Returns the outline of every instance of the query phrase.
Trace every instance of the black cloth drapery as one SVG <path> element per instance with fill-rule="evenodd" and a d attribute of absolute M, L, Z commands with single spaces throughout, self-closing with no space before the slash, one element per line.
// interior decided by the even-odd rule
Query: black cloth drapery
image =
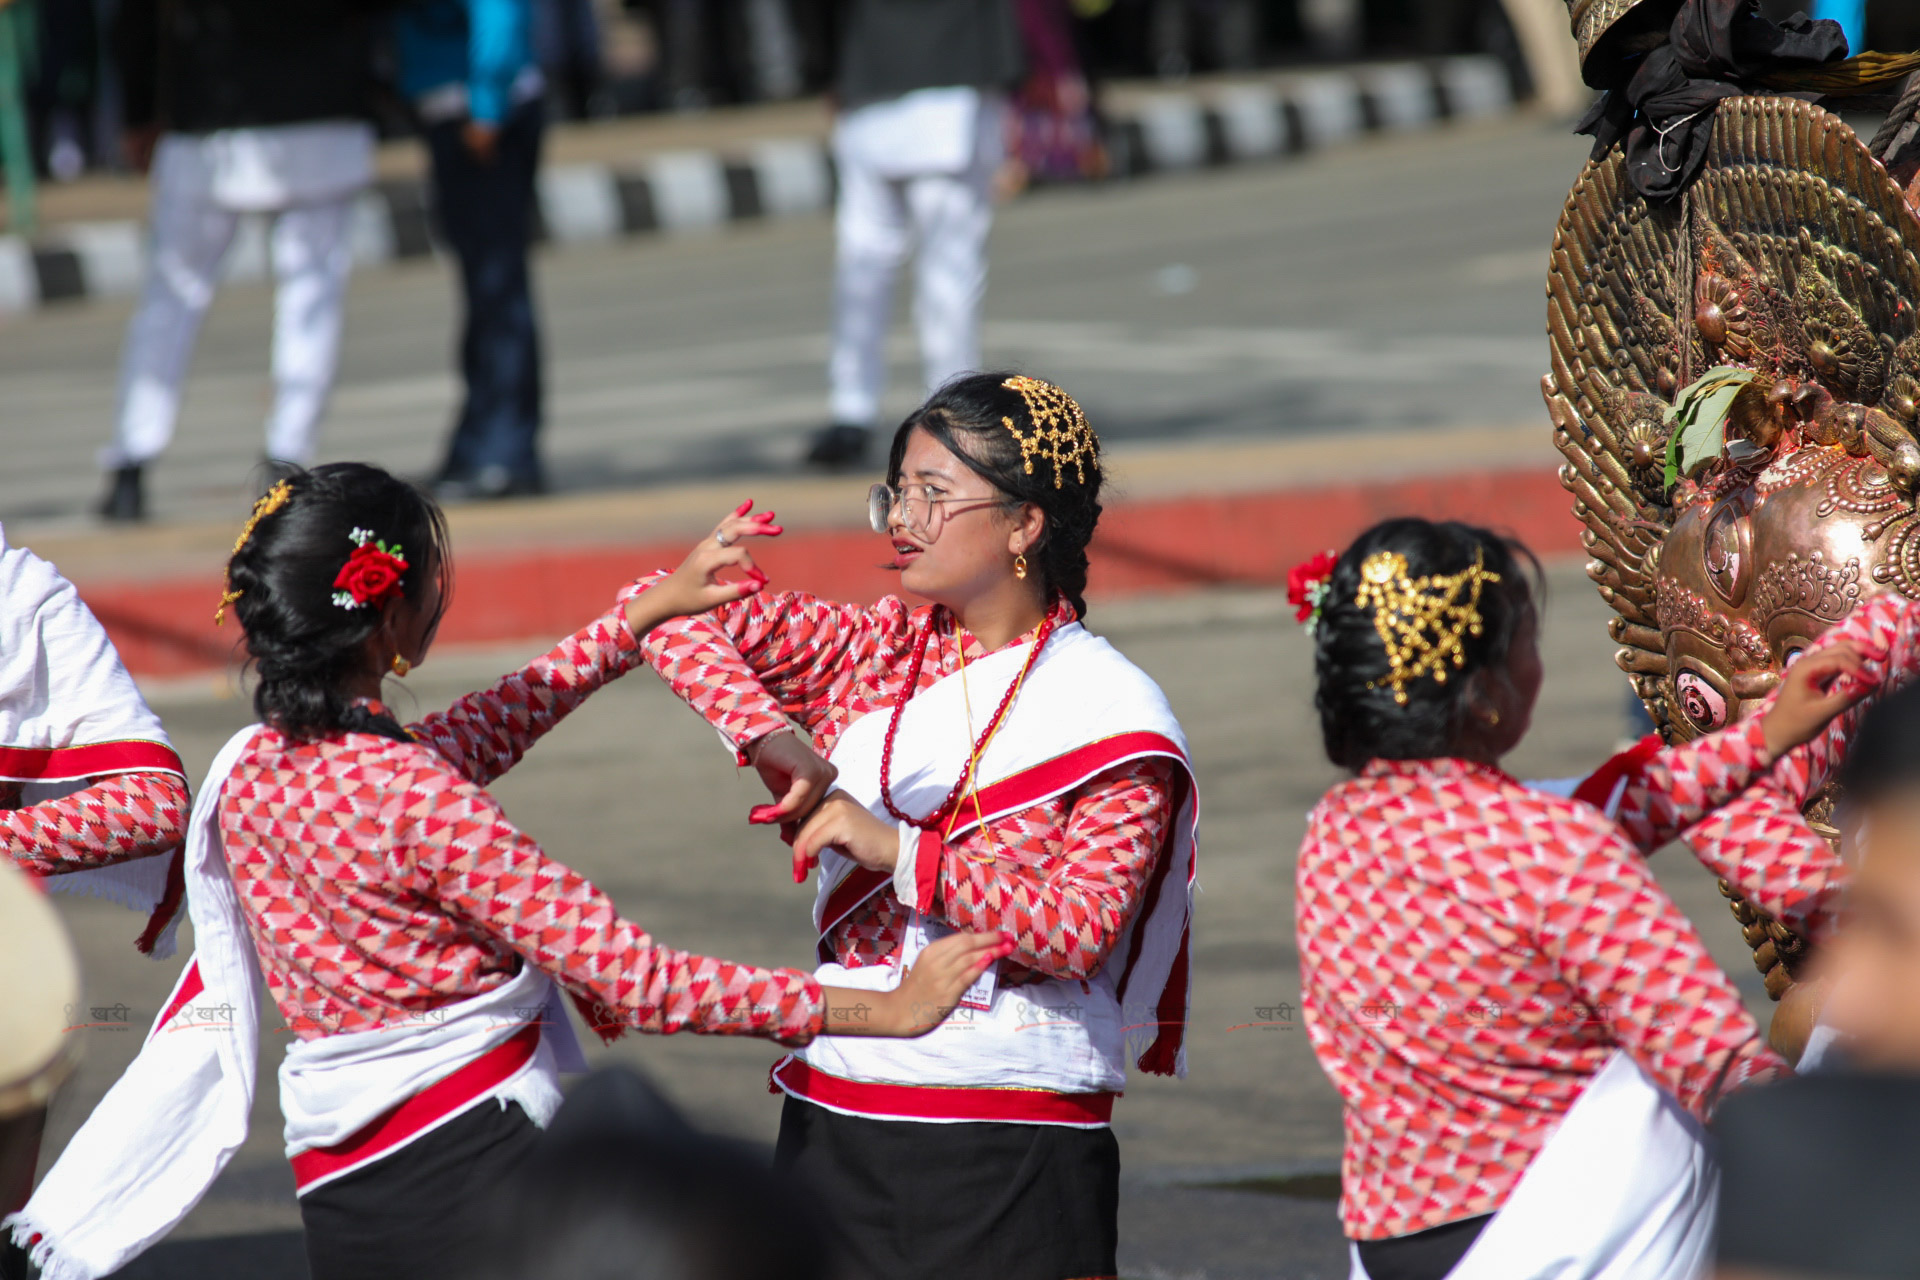
<path fill-rule="evenodd" d="M 1760 74 L 1792 66 L 1810 66 L 1846 58 L 1847 44 L 1839 23 L 1797 15 L 1779 24 L 1761 14 L 1758 0 L 1686 0 L 1673 20 L 1668 42 L 1641 56 L 1621 60 L 1611 86 L 1576 126 L 1576 132 L 1594 136 L 1593 159 L 1603 158 L 1616 144 L 1625 144 L 1629 180 L 1641 195 L 1656 202 L 1672 199 L 1694 180 L 1704 163 L 1718 101 L 1750 90 Z"/>

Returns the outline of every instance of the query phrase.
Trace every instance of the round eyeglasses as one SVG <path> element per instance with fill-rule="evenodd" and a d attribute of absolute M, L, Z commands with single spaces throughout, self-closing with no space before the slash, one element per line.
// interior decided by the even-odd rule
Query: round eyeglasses
<path fill-rule="evenodd" d="M 877 533 L 889 532 L 891 513 L 896 504 L 900 507 L 902 522 L 909 531 L 922 539 L 930 537 L 935 508 L 958 502 L 969 502 L 981 506 L 1000 505 L 1007 500 L 999 496 L 956 495 L 937 498 L 932 497 L 927 484 L 909 483 L 895 487 L 883 483 L 874 485 L 869 489 L 868 510 L 871 528 Z"/>

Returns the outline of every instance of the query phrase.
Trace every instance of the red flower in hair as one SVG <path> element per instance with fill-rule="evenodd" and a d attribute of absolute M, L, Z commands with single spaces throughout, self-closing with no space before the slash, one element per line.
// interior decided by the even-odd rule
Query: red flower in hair
<path fill-rule="evenodd" d="M 374 540 L 371 531 L 355 528 L 349 537 L 358 544 L 334 580 L 333 604 L 348 609 L 382 605 L 399 593 L 402 586 L 402 576 L 409 566 L 398 543 L 390 547 L 384 542 Z"/>
<path fill-rule="evenodd" d="M 1288 602 L 1295 606 L 1297 620 L 1311 631 L 1317 621 L 1329 579 L 1338 559 L 1337 554 L 1329 551 L 1319 553 L 1291 570 L 1288 575 Z"/>

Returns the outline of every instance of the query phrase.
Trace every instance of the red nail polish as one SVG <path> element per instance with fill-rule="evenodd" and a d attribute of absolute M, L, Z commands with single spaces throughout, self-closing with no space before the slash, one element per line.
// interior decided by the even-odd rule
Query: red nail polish
<path fill-rule="evenodd" d="M 777 805 L 757 805 L 750 808 L 749 819 L 751 823 L 760 824 L 770 824 L 780 820 L 780 812 Z"/>
<path fill-rule="evenodd" d="M 783 527 L 777 526 L 768 526 L 766 532 L 771 535 L 778 535 L 784 532 Z"/>
<path fill-rule="evenodd" d="M 754 506 L 754 500 L 748 499 L 737 508 L 733 514 L 738 517 L 745 514 Z"/>

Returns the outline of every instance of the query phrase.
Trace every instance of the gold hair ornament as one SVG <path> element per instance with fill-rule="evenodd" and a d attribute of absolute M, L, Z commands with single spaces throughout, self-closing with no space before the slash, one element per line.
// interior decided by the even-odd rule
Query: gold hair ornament
<path fill-rule="evenodd" d="M 1078 484 L 1086 484 L 1086 463 L 1098 459 L 1099 443 L 1078 403 L 1060 387 L 1025 375 L 1017 375 L 1004 381 L 1001 385 L 1018 393 L 1024 400 L 1032 426 L 1030 431 L 1025 431 L 1009 417 L 1002 416 L 1002 424 L 1010 431 L 1022 452 L 1026 474 L 1033 474 L 1036 455 L 1052 463 L 1055 487 L 1062 487 L 1065 468 L 1072 466 Z"/>
<path fill-rule="evenodd" d="M 1410 578 L 1408 562 L 1400 552 L 1385 550 L 1373 553 L 1362 563 L 1356 606 L 1373 608 L 1374 625 L 1385 649 L 1391 672 L 1380 680 L 1369 682 L 1368 688 L 1391 687 L 1397 704 L 1407 704 L 1407 684 L 1430 675 L 1438 684 L 1445 684 L 1450 670 L 1464 667 L 1464 639 L 1481 635 L 1485 626 L 1478 605 L 1485 584 L 1501 582 L 1501 576 L 1484 568 L 1484 553 L 1476 549 L 1475 564 L 1458 573 Z"/>
<path fill-rule="evenodd" d="M 257 500 L 235 543 L 231 554 L 237 555 L 250 540 L 259 522 L 285 505 L 292 493 L 292 487 L 288 479 L 281 479 Z M 242 596 L 243 592 L 231 590 L 230 569 L 223 576 L 223 594 L 214 618 L 216 628 L 223 624 L 226 610 Z"/>

